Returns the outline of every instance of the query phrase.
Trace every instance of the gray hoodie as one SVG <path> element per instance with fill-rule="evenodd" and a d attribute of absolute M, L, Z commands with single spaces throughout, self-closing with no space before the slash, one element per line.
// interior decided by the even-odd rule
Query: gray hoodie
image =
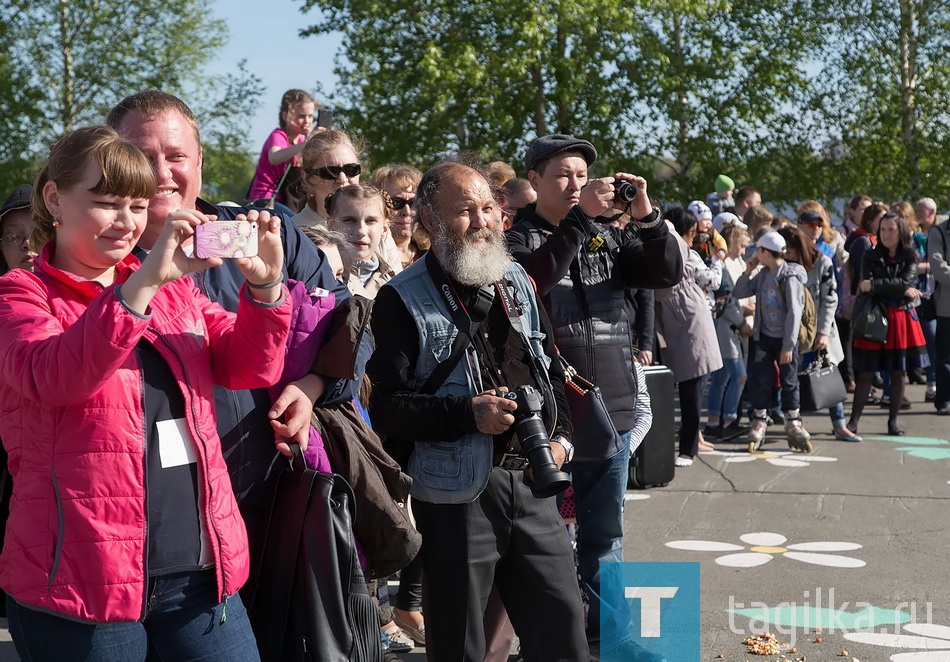
<path fill-rule="evenodd" d="M 744 273 L 737 282 L 733 294 L 737 298 L 755 295 L 756 299 L 756 307 L 754 319 L 754 337 L 757 341 L 761 335 L 782 339 L 782 350 L 792 350 L 797 347 L 799 328 L 804 307 L 803 288 L 807 281 L 807 274 L 801 265 L 784 260 L 774 275 L 767 267 L 763 269 L 751 279 Z"/>

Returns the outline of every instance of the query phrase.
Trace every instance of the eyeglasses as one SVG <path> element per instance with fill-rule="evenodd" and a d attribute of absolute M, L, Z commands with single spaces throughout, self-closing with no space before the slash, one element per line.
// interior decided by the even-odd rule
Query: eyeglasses
<path fill-rule="evenodd" d="M 338 179 L 341 173 L 345 174 L 347 178 L 352 178 L 361 174 L 361 165 L 357 163 L 329 166 L 318 168 L 313 168 L 306 170 L 309 174 L 318 176 L 323 179 L 328 180 L 334 180 Z"/>
<path fill-rule="evenodd" d="M 5 245 L 20 245 L 24 242 L 31 238 L 29 235 L 5 234 L 0 238 L 0 242 Z"/>
<path fill-rule="evenodd" d="M 391 197 L 392 204 L 392 208 L 395 212 L 402 209 L 413 204 L 414 199 L 407 199 L 399 197 Z"/>

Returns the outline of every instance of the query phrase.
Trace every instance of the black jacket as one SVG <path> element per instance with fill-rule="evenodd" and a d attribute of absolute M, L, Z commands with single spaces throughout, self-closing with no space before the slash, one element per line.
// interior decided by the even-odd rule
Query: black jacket
<path fill-rule="evenodd" d="M 632 222 L 625 230 L 596 223 L 575 206 L 557 227 L 542 219 L 533 203 L 519 211 L 514 226 L 506 233 L 509 249 L 533 279 L 555 329 L 555 340 L 562 355 L 582 374 L 600 387 L 617 430 L 631 429 L 634 422 L 633 407 L 636 391 L 632 362 L 630 323 L 625 304 L 625 289 L 630 288 L 669 288 L 681 281 L 683 270 L 682 257 L 676 242 L 663 223 L 638 235 L 638 227 Z M 600 232 L 607 240 L 598 250 L 590 250 L 591 228 Z"/>
<path fill-rule="evenodd" d="M 910 298 L 904 295 L 908 288 L 917 286 L 917 255 L 910 251 L 904 255 L 898 254 L 894 259 L 888 258 L 888 250 L 879 244 L 871 250 L 865 252 L 863 256 L 860 280 L 871 279 L 871 293 L 874 297 L 882 299 L 886 305 L 906 309 L 914 308 L 920 303 L 919 298 Z"/>

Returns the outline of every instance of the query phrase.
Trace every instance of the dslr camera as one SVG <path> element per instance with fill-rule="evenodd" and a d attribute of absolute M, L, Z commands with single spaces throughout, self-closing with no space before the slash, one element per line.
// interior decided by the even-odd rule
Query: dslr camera
<path fill-rule="evenodd" d="M 537 498 L 544 498 L 558 494 L 571 485 L 570 477 L 559 469 L 553 457 L 549 437 L 541 415 L 543 399 L 539 391 L 531 386 L 524 385 L 513 390 L 499 395 L 516 403 L 518 408 L 513 412 L 515 419 L 513 429 L 521 448 L 521 455 L 527 460 L 533 471 L 534 479 L 530 484 L 533 496 Z"/>

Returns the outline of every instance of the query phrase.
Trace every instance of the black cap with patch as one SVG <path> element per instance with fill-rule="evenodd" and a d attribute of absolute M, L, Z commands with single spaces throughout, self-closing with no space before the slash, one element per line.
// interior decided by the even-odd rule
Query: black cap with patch
<path fill-rule="evenodd" d="M 33 187 L 27 183 L 19 187 L 5 200 L 0 208 L 0 221 L 9 211 L 31 207 L 31 199 Z"/>
<path fill-rule="evenodd" d="M 593 145 L 589 141 L 578 139 L 568 134 L 552 134 L 538 138 L 529 148 L 523 160 L 526 171 L 534 170 L 540 162 L 558 154 L 569 151 L 576 151 L 582 154 L 588 166 L 592 165 L 596 161 L 597 153 Z"/>

